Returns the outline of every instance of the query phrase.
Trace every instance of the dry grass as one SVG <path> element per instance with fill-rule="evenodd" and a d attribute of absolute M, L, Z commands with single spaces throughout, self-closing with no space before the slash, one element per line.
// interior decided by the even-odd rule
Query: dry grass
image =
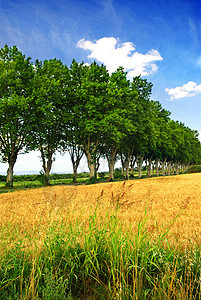
<path fill-rule="evenodd" d="M 75 221 L 79 216 L 86 227 L 90 215 L 97 207 L 97 216 L 103 216 L 109 212 L 114 213 L 118 205 L 118 218 L 122 220 L 125 226 L 131 226 L 135 231 L 138 221 L 142 219 L 146 208 L 147 212 L 147 228 L 153 235 L 157 234 L 172 224 L 168 237 L 171 243 L 183 245 L 184 246 L 189 243 L 196 243 L 201 244 L 201 174 L 193 174 L 168 177 L 153 178 L 133 181 L 109 183 L 102 183 L 94 185 L 74 186 L 60 186 L 35 189 L 4 194 L 0 194 L 0 210 L 1 214 L 0 225 L 3 226 L 9 223 L 11 227 L 19 227 L 18 237 L 23 234 L 29 232 L 39 239 L 43 237 L 49 225 L 57 221 Z M 175 223 L 171 222 L 176 218 Z M 180 212 L 180 217 L 176 217 Z"/>

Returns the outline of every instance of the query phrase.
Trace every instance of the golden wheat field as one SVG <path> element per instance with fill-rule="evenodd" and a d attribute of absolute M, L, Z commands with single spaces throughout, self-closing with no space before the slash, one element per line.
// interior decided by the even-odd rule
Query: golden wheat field
<path fill-rule="evenodd" d="M 201 174 L 180 175 L 176 176 L 144 179 L 123 182 L 101 183 L 93 185 L 71 186 L 58 186 L 18 191 L 11 193 L 0 194 L 0 209 L 1 213 L 0 224 L 4 228 L 10 224 L 10 228 L 19 228 L 18 232 L 18 236 L 28 232 L 42 239 L 49 225 L 61 221 L 74 222 L 78 217 L 82 222 L 83 226 L 87 226 L 89 217 L 96 210 L 97 217 L 106 215 L 108 213 L 116 213 L 118 218 L 122 221 L 124 227 L 131 226 L 132 230 L 136 230 L 137 224 L 143 217 L 146 211 L 147 222 L 146 223 L 146 228 L 153 236 L 171 225 L 168 238 L 171 242 L 185 245 L 189 243 L 196 243 L 201 244 Z"/>

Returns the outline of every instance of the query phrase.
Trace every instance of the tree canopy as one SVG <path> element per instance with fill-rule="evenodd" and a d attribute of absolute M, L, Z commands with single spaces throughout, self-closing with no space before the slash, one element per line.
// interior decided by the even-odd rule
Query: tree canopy
<path fill-rule="evenodd" d="M 128 180 L 130 167 L 132 176 L 135 163 L 141 176 L 142 163 L 146 163 L 148 176 L 151 176 L 151 170 L 155 168 L 158 177 L 160 167 L 164 175 L 175 171 L 178 175 L 180 167 L 185 168 L 191 164 L 201 164 L 201 147 L 197 131 L 191 129 L 178 121 L 171 120 L 169 112 L 161 107 L 160 102 L 151 99 L 152 83 L 138 76 L 134 77 L 131 81 L 127 79 L 127 75 L 123 68 L 119 67 L 116 71 L 110 74 L 104 65 L 98 65 L 95 61 L 90 65 L 73 61 L 69 68 L 56 58 L 42 61 L 36 60 L 34 65 L 16 46 L 10 48 L 6 45 L 0 51 L 0 150 L 1 160 L 8 163 L 7 184 L 12 186 L 13 169 L 19 153 L 31 150 L 40 150 L 43 168 L 47 184 L 49 184 L 49 176 L 56 151 L 69 151 L 73 165 L 74 178 L 76 182 L 76 173 L 81 158 L 85 154 L 87 159 L 91 181 L 95 180 L 99 164 L 100 155 L 107 158 L 110 175 L 110 180 L 114 179 L 114 167 L 116 159 L 121 158 L 123 174 L 125 168 Z"/>
<path fill-rule="evenodd" d="M 31 132 L 29 123 L 31 117 L 30 110 L 30 99 L 32 91 L 32 81 L 34 73 L 33 66 L 30 61 L 30 58 L 26 58 L 24 54 L 18 50 L 16 46 L 9 48 L 6 44 L 5 47 L 0 50 L 0 119 L 0 149 L 1 157 L 3 162 L 8 162 L 9 165 L 7 173 L 7 184 L 12 186 L 13 174 L 13 168 L 19 154 L 22 150 L 26 150 L 29 143 L 29 136 Z"/>

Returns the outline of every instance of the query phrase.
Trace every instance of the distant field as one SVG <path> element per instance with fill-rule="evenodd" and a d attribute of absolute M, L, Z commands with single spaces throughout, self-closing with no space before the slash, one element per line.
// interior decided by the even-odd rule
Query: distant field
<path fill-rule="evenodd" d="M 14 175 L 13 180 L 13 188 L 6 187 L 6 176 L 4 175 L 0 175 L 0 193 L 24 189 L 31 188 L 41 187 L 44 186 L 44 178 L 42 175 L 38 174 L 36 175 Z M 63 185 L 75 183 L 73 181 L 73 174 L 69 173 L 67 174 L 51 174 L 50 177 L 50 184 L 51 186 L 56 185 Z M 90 174 L 88 173 L 78 173 L 77 176 L 77 182 L 78 184 L 82 184 L 84 183 L 89 184 L 90 182 Z M 104 180 L 106 183 L 109 177 L 109 172 L 99 172 L 98 175 L 97 182 L 103 182 Z M 120 181 L 118 180 L 123 180 L 120 170 L 115 175 L 115 180 Z M 145 169 L 142 172 L 142 177 L 147 177 L 147 173 Z M 135 178 L 139 177 L 138 176 L 138 172 L 136 170 L 134 173 Z"/>
<path fill-rule="evenodd" d="M 0 194 L 0 208 L 1 214 L 0 225 L 2 226 L 8 223 L 12 226 L 20 225 L 20 235 L 28 230 L 33 231 L 39 238 L 45 235 L 46 228 L 50 223 L 54 222 L 67 220 L 69 222 L 80 218 L 85 226 L 87 226 L 87 221 L 92 213 L 97 209 L 97 217 L 104 216 L 107 212 L 114 213 L 118 207 L 117 214 L 118 218 L 123 221 L 125 228 L 131 226 L 136 231 L 136 225 L 143 217 L 146 211 L 147 223 L 146 221 L 147 230 L 154 235 L 171 225 L 171 227 L 168 239 L 175 244 L 179 243 L 184 245 L 189 242 L 201 244 L 201 228 L 200 224 L 201 208 L 201 173 L 196 174 L 182 175 L 167 177 L 153 178 L 123 182 L 105 183 L 100 183 L 95 185 L 73 186 L 56 186 L 24 191 L 17 191 L 13 193 Z"/>

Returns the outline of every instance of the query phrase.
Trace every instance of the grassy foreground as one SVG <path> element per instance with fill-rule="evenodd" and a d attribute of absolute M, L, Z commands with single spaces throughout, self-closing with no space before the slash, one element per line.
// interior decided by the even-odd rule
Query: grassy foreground
<path fill-rule="evenodd" d="M 124 183 L 102 184 L 94 186 L 66 187 L 55 187 L 0 195 L 1 224 L 0 237 L 0 299 L 121 299 L 201 299 L 201 259 L 200 236 L 200 196 L 201 178 L 200 174 L 158 179 L 145 179 L 141 181 Z"/>
<path fill-rule="evenodd" d="M 40 246 L 32 238 L 28 232 L 24 233 L 24 239 L 19 239 L 17 243 L 11 243 L 19 233 L 19 228 L 11 229 L 8 225 L 1 230 L 1 238 L 3 237 L 4 243 L 1 247 L 1 260 L 0 277 L 1 281 L 0 292 L 0 299 L 95 299 L 201 299 L 200 285 L 201 267 L 201 255 L 200 248 L 193 247 L 183 250 L 170 246 L 166 238 L 166 232 L 160 233 L 155 240 L 146 229 L 146 215 L 138 225 L 136 234 L 131 230 L 124 230 L 116 215 L 108 215 L 104 218 L 98 218 L 95 211 L 89 218 L 87 228 L 78 220 L 74 225 L 55 223 L 49 226 L 46 236 Z"/>

